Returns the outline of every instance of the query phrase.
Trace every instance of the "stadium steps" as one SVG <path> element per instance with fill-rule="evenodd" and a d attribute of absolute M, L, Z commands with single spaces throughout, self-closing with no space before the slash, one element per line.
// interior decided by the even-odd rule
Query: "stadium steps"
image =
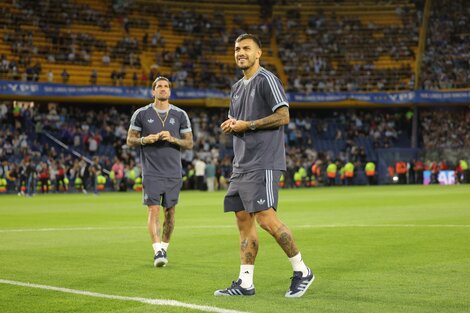
<path fill-rule="evenodd" d="M 388 69 L 392 68 L 394 69 L 398 68 L 398 69 L 404 66 L 408 66 L 412 67 L 413 70 L 415 66 L 415 61 L 411 58 L 407 59 L 403 58 L 404 59 L 396 60 L 392 59 L 389 55 L 382 55 L 374 63 L 375 67 L 381 69 Z"/>

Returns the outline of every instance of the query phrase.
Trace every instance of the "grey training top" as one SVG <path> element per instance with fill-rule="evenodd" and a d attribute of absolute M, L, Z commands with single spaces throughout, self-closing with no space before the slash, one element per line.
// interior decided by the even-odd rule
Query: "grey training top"
<path fill-rule="evenodd" d="M 229 118 L 234 118 L 240 120 L 250 121 L 263 118 L 272 114 L 281 106 L 289 106 L 287 100 L 284 90 L 280 81 L 274 74 L 260 66 L 260 68 L 257 73 L 248 80 L 242 79 L 233 85 L 231 91 L 231 100 L 229 112 Z M 258 129 L 254 131 L 249 130 L 242 134 L 235 134 L 233 138 L 234 149 L 233 172 L 238 173 L 243 173 L 261 169 L 286 170 L 286 164 L 283 127 L 279 127 L 274 129 Z"/>
<path fill-rule="evenodd" d="M 158 110 L 154 108 L 152 103 L 135 111 L 131 119 L 130 125 L 130 129 L 140 132 L 141 136 L 146 136 L 150 134 L 156 134 L 162 131 L 169 131 L 171 135 L 176 138 L 182 138 L 181 134 L 192 131 L 189 117 L 185 111 L 171 104 L 168 110 Z M 160 140 L 152 144 L 148 144 L 141 147 L 142 171 L 143 175 L 168 178 L 182 178 L 181 154 L 179 146 L 162 140 Z"/>

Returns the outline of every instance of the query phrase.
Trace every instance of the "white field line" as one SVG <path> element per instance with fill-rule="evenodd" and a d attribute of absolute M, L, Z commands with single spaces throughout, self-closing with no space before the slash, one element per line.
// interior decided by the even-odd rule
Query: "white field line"
<path fill-rule="evenodd" d="M 136 297 L 131 297 L 105 294 L 87 291 L 43 285 L 8 280 L 0 279 L 0 284 L 5 284 L 25 287 L 41 289 L 47 290 L 81 295 L 115 300 L 126 301 L 130 301 L 153 305 L 178 307 L 207 312 L 226 313 L 249 313 L 247 312 L 227 309 L 210 306 L 199 305 L 182 302 L 174 300 L 157 299 L 153 299 Z"/>
<path fill-rule="evenodd" d="M 470 228 L 470 224 L 316 224 L 307 224 L 305 225 L 299 225 L 289 226 L 292 228 Z M 146 229 L 146 226 L 118 226 L 114 227 L 81 227 L 59 228 L 41 228 L 7 229 L 0 229 L 0 233 L 30 232 L 43 232 L 66 231 L 80 231 L 99 230 Z M 222 229 L 235 228 L 235 225 L 196 225 L 194 226 L 183 226 L 177 227 L 183 229 Z"/>
<path fill-rule="evenodd" d="M 61 228 L 63 227 L 55 228 L 31 228 L 9 229 L 0 229 L 0 233 L 19 232 L 41 232 L 64 231 L 78 231 L 101 230 L 111 230 L 142 229 L 146 229 L 145 225 L 140 226 L 126 226 L 104 227 L 71 227 L 65 228 L 67 227 Z M 215 229 L 232 228 L 236 228 L 236 225 L 197 225 L 193 226 L 181 226 L 178 228 L 187 229 Z"/>
<path fill-rule="evenodd" d="M 470 228 L 470 225 L 466 224 L 333 224 L 311 225 L 301 225 L 293 226 L 293 228 Z"/>

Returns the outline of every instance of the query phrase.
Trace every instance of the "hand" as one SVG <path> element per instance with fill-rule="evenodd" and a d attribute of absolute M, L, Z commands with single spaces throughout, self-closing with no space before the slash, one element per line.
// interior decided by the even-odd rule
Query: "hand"
<path fill-rule="evenodd" d="M 172 137 L 169 131 L 161 131 L 161 132 L 156 135 L 158 135 L 160 136 L 160 140 L 164 140 L 169 142 L 172 143 L 176 140 L 173 140 L 176 138 Z"/>
<path fill-rule="evenodd" d="M 241 133 L 247 131 L 249 128 L 249 123 L 248 121 L 238 120 L 230 124 L 230 128 L 231 128 L 233 132 L 237 133 Z"/>
<path fill-rule="evenodd" d="M 232 118 L 228 118 L 230 119 L 225 120 L 220 126 L 223 132 L 227 134 L 230 133 L 234 132 L 233 131 L 231 127 L 231 125 L 235 123 L 236 121 L 236 120 Z"/>
<path fill-rule="evenodd" d="M 145 144 L 152 144 L 159 140 L 161 136 L 159 132 L 158 134 L 151 134 L 145 137 L 143 137 L 142 142 Z"/>

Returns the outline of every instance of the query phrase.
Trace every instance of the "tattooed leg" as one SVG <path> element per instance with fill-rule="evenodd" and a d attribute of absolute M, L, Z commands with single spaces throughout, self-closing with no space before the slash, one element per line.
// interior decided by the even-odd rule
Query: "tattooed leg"
<path fill-rule="evenodd" d="M 165 220 L 164 218 L 162 241 L 165 242 L 169 243 L 170 241 L 171 236 L 174 229 L 175 221 L 175 207 L 171 207 L 173 208 L 168 208 L 164 210 Z"/>
<path fill-rule="evenodd" d="M 275 231 L 274 237 L 278 243 L 284 251 L 289 258 L 293 257 L 299 253 L 299 251 L 294 241 L 292 234 L 288 228 L 284 224 Z"/>
<path fill-rule="evenodd" d="M 148 230 L 152 243 L 160 242 L 161 238 L 160 233 L 161 233 L 160 226 L 159 218 L 160 206 L 158 205 L 149 205 L 148 208 L 148 222 L 147 224 Z"/>
<path fill-rule="evenodd" d="M 240 258 L 241 264 L 254 265 L 258 250 L 258 237 L 256 229 L 255 220 L 253 214 L 247 213 L 242 211 L 240 212 L 236 212 L 237 224 L 240 234 Z"/>
<path fill-rule="evenodd" d="M 295 256 L 299 251 L 296 245 L 291 232 L 288 227 L 283 224 L 279 219 L 274 209 L 270 208 L 270 209 L 256 213 L 256 219 L 260 226 L 272 235 L 283 250 L 289 258 Z"/>

